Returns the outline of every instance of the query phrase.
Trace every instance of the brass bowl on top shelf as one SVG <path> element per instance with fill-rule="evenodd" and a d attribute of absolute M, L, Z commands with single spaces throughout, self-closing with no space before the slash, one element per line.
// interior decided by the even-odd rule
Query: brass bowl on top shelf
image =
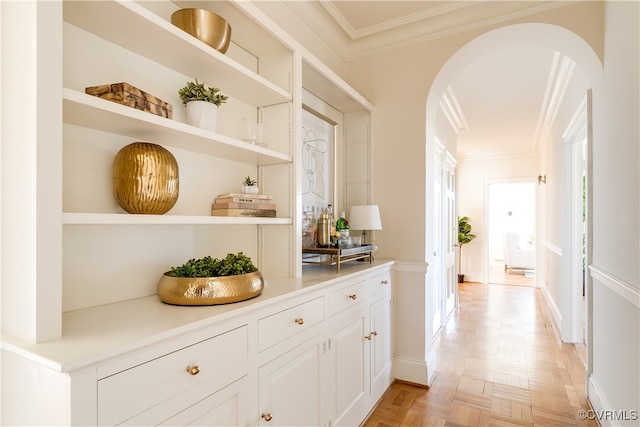
<path fill-rule="evenodd" d="M 184 8 L 173 13 L 171 17 L 171 23 L 196 38 L 222 53 L 226 53 L 231 40 L 231 26 L 225 19 L 218 15 L 205 9 L 191 8 Z"/>

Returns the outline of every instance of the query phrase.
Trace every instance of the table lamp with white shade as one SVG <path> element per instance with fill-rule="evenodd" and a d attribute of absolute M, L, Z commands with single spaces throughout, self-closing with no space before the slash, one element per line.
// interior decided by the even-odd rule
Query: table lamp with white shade
<path fill-rule="evenodd" d="M 350 228 L 356 230 L 362 230 L 363 245 L 372 244 L 372 242 L 367 242 L 367 231 L 382 230 L 382 225 L 378 205 L 357 205 L 350 208 L 348 220 Z"/>

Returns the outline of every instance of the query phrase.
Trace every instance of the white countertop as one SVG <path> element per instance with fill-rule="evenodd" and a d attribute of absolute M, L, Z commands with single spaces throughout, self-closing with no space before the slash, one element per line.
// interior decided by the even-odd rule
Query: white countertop
<path fill-rule="evenodd" d="M 207 306 L 179 306 L 162 303 L 156 295 L 95 307 L 63 313 L 63 336 L 59 339 L 44 343 L 32 344 L 11 336 L 2 335 L 2 347 L 57 371 L 70 372 L 139 348 L 157 343 L 180 335 L 199 327 L 206 327 L 267 306 L 289 298 L 317 290 L 319 286 L 329 286 L 350 276 L 370 272 L 389 267 L 394 262 L 389 260 L 376 260 L 373 264 L 352 262 L 341 265 L 341 272 L 336 272 L 334 267 L 327 266 L 307 265 L 303 267 L 303 278 L 265 278 L 265 286 L 261 295 L 249 300 L 230 304 Z"/>

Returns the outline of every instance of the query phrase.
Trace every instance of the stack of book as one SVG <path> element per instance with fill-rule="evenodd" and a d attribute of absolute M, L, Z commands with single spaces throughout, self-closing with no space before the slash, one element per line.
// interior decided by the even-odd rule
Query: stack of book
<path fill-rule="evenodd" d="M 269 195 L 261 195 L 229 193 L 222 194 L 217 197 L 212 205 L 212 216 L 245 217 L 276 217 L 276 206 L 272 202 L 273 196 Z"/>

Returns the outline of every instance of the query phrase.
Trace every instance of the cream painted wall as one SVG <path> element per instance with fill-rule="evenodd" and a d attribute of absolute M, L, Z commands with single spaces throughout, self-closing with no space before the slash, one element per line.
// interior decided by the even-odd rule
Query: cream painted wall
<path fill-rule="evenodd" d="M 595 408 L 635 411 L 638 416 L 640 409 L 640 296 L 639 204 L 640 184 L 639 165 L 640 69 L 640 8 L 638 2 L 611 2 L 606 4 L 605 29 L 604 100 L 600 114 L 594 117 L 594 132 L 600 138 L 594 140 L 593 159 L 593 259 L 591 267 L 593 303 L 592 330 L 592 373 L 589 383 L 590 395 L 599 396 Z M 608 420 L 601 425 L 638 425 L 638 417 L 624 421 Z M 596 132 L 596 126 L 603 127 Z"/>

